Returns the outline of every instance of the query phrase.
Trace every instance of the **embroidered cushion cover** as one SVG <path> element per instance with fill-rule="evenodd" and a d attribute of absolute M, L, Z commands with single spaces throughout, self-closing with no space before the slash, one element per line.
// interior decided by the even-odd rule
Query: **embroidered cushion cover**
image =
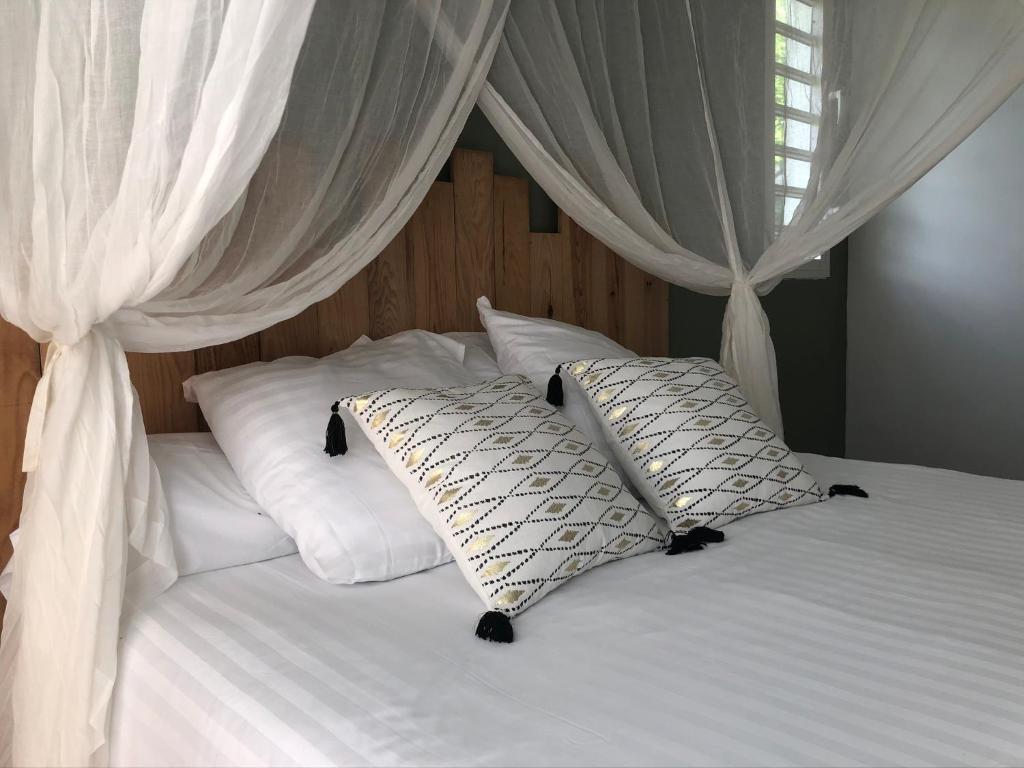
<path fill-rule="evenodd" d="M 577 429 L 544 400 L 524 376 L 510 375 L 475 385 L 441 389 L 387 389 L 342 401 L 398 478 L 407 486 L 421 513 L 444 540 L 471 586 L 488 607 L 512 617 L 569 579 L 597 565 L 663 547 L 668 533 L 663 523 L 624 488 L 620 477 Z"/>
<path fill-rule="evenodd" d="M 742 516 L 773 509 L 816 502 L 824 498 L 816 482 L 779 437 L 754 413 L 734 380 L 715 361 L 704 358 L 631 358 L 570 361 L 561 370 L 576 379 L 585 392 L 615 451 L 634 484 L 655 511 L 664 516 L 674 533 L 683 533 L 696 526 L 719 527 Z"/>

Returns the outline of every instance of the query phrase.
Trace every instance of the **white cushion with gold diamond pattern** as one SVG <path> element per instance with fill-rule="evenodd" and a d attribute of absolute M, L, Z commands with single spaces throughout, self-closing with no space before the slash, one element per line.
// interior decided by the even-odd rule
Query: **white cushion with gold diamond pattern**
<path fill-rule="evenodd" d="M 397 477 L 407 486 L 420 511 L 446 543 L 471 586 L 489 608 L 515 615 L 572 577 L 600 564 L 663 547 L 667 534 L 665 525 L 624 488 L 620 477 L 577 429 L 543 399 L 525 377 L 512 375 L 475 385 L 441 389 L 388 389 L 342 400 Z"/>
<path fill-rule="evenodd" d="M 563 364 L 563 373 L 573 377 L 585 391 L 617 455 L 635 485 L 655 511 L 663 515 L 674 532 L 681 533 L 697 525 L 717 527 L 743 516 L 772 509 L 816 502 L 824 498 L 816 482 L 779 437 L 754 413 L 737 385 L 715 361 L 705 358 L 619 358 L 573 361 Z"/>

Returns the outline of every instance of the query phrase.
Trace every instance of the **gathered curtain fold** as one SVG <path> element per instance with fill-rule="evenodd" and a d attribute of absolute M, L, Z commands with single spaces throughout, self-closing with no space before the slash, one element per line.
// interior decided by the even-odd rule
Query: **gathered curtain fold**
<path fill-rule="evenodd" d="M 489 70 L 508 2 L 319 2 L 311 0 L 183 0 L 177 3 L 98 0 L 78 4 L 14 3 L 3 7 L 0 29 L 0 244 L 0 313 L 48 348 L 31 410 L 23 460 L 28 475 L 14 570 L 0 644 L 0 760 L 9 765 L 104 764 L 121 614 L 174 582 L 177 573 L 159 476 L 150 459 L 139 406 L 130 379 L 124 351 L 178 351 L 231 341 L 285 319 L 332 293 L 381 251 L 411 216 L 448 156 Z"/>
<path fill-rule="evenodd" d="M 774 347 L 758 295 L 770 291 L 783 276 L 837 244 L 942 159 L 1024 81 L 1024 6 L 1016 0 L 964 3 L 957 0 L 867 0 L 795 4 L 807 18 L 776 18 L 776 12 L 794 4 L 745 0 L 537 1 L 513 5 L 479 105 L 535 181 L 579 224 L 637 266 L 675 284 L 710 294 L 730 294 L 723 325 L 721 359 L 764 420 L 782 434 Z M 774 39 L 776 25 L 794 39 Z"/>

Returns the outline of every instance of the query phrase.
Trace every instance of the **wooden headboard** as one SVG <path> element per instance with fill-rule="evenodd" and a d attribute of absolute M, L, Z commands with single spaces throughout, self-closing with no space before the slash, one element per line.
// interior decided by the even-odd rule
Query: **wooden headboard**
<path fill-rule="evenodd" d="M 375 260 L 335 294 L 291 319 L 236 342 L 189 352 L 127 355 L 149 433 L 198 431 L 205 428 L 197 406 L 183 401 L 181 382 L 192 374 L 290 355 L 322 356 L 346 347 L 363 334 L 376 339 L 411 327 L 434 331 L 481 330 L 474 301 L 487 294 L 495 307 L 526 315 L 551 317 L 600 331 L 641 354 L 667 354 L 668 344 L 668 284 L 629 265 L 559 211 L 557 233 L 534 233 L 529 230 L 528 180 L 494 175 L 491 154 L 457 149 L 451 157 L 451 182 L 437 181 L 404 229 Z M 0 320 L 0 538 L 0 562 L 6 562 L 7 534 L 17 525 L 24 479 L 20 469 L 21 444 L 41 361 L 41 348 L 21 331 Z"/>

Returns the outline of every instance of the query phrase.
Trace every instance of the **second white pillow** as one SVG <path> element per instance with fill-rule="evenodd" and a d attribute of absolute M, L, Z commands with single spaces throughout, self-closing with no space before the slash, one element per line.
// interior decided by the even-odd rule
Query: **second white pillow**
<path fill-rule="evenodd" d="M 406 331 L 376 342 L 367 341 L 321 359 L 295 357 L 196 375 L 185 383 L 186 397 L 198 402 L 211 430 L 245 488 L 273 520 L 294 539 L 306 565 L 319 577 L 334 583 L 386 580 L 432 567 L 451 560 L 446 547 L 417 512 L 411 497 L 353 422 L 349 431 L 349 454 L 345 462 L 330 462 L 324 453 L 324 413 L 340 393 L 354 393 L 391 386 L 449 386 L 479 382 L 481 376 L 463 367 L 464 345 L 425 331 Z"/>
<path fill-rule="evenodd" d="M 545 392 L 550 378 L 558 365 L 569 360 L 633 357 L 635 353 L 623 347 L 600 333 L 546 318 L 533 318 L 493 309 L 487 297 L 481 297 L 476 301 L 481 321 L 486 329 L 502 373 L 525 375 L 540 392 Z M 568 420 L 577 426 L 600 453 L 610 460 L 621 477 L 628 477 L 605 436 L 602 427 L 589 406 L 586 395 L 573 378 L 564 375 L 564 403 L 562 411 Z"/>

